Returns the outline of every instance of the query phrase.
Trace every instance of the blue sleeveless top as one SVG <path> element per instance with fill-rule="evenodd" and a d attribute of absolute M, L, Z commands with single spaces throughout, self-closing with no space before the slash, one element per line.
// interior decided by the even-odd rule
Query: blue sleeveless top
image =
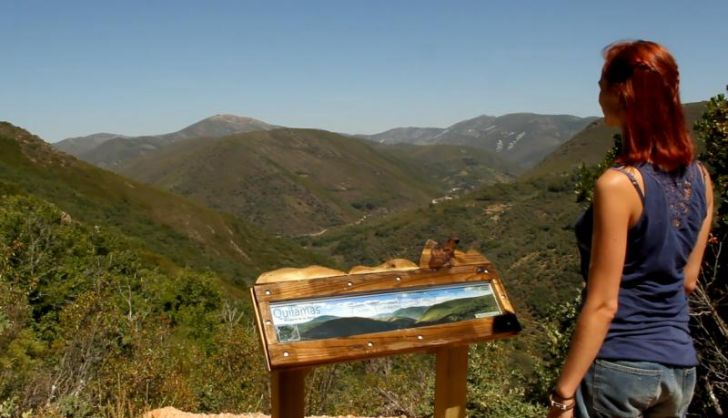
<path fill-rule="evenodd" d="M 626 256 L 620 285 L 618 309 L 597 358 L 608 360 L 648 361 L 667 365 L 688 367 L 697 365 L 697 358 L 688 326 L 689 317 L 687 296 L 684 291 L 684 266 L 697 241 L 697 237 L 707 213 L 704 181 L 698 163 L 694 162 L 679 173 L 665 173 L 646 163 L 637 167 L 642 176 L 644 184 L 644 195 L 631 173 L 621 170 L 632 182 L 644 203 L 641 218 L 628 232 Z M 588 276 L 593 224 L 593 210 L 591 206 L 580 218 L 576 225 L 576 232 L 581 258 L 581 271 L 586 281 Z"/>

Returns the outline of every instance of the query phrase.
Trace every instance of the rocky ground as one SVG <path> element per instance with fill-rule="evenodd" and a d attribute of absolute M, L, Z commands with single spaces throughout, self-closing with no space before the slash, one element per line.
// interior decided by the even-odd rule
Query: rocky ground
<path fill-rule="evenodd" d="M 166 408 L 157 409 L 149 412 L 143 415 L 142 418 L 270 418 L 270 416 L 260 413 L 230 414 L 225 413 L 221 414 L 196 414 L 184 412 L 172 407 L 164 407 Z M 306 418 L 356 418 L 352 415 L 348 415 L 346 416 L 333 417 L 325 416 L 311 416 Z M 403 418 L 401 417 L 376 417 L 379 418 Z M 358 418 L 368 418 L 366 417 L 355 417 Z"/>

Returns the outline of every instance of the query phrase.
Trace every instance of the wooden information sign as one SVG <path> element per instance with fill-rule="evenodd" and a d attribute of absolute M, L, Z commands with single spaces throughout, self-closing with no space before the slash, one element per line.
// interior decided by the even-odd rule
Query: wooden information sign
<path fill-rule="evenodd" d="M 434 242 L 428 240 L 419 265 L 398 258 L 376 267 L 356 267 L 348 273 L 317 266 L 300 269 L 283 269 L 261 275 L 251 290 L 258 325 L 272 385 L 273 417 L 303 417 L 303 381 L 307 369 L 317 365 L 418 351 L 434 351 L 437 356 L 435 417 L 464 417 L 468 344 L 512 336 L 520 331 L 520 326 L 497 271 L 487 259 L 475 251 L 465 253 L 454 250 L 442 266 L 435 266 Z"/>

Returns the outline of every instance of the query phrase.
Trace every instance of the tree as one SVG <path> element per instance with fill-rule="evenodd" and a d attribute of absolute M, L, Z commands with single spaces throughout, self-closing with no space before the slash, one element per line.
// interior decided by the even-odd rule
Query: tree
<path fill-rule="evenodd" d="M 692 314 L 691 330 L 698 350 L 700 363 L 699 370 L 699 383 L 696 389 L 696 395 L 689 411 L 697 416 L 723 416 L 728 408 L 728 358 L 723 350 L 728 344 L 728 325 L 726 324 L 728 312 L 728 144 L 728 101 L 724 95 L 720 94 L 710 100 L 704 114 L 695 124 L 695 130 L 704 144 L 704 150 L 699 158 L 706 164 L 713 180 L 716 209 L 713 229 L 706 252 L 700 282 L 690 301 Z"/>

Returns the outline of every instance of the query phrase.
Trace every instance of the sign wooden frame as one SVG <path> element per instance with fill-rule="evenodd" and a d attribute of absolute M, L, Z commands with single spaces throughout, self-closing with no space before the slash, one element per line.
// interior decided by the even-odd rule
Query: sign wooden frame
<path fill-rule="evenodd" d="M 454 266 L 437 270 L 425 268 L 342 275 L 328 277 L 257 284 L 251 290 L 259 331 L 269 371 L 284 370 L 418 351 L 433 351 L 446 346 L 460 346 L 476 342 L 508 337 L 517 334 L 521 328 L 501 280 L 494 266 L 483 257 L 477 254 Z M 391 293 L 397 291 L 427 289 L 445 285 L 489 283 L 501 313 L 494 316 L 420 327 L 323 339 L 279 343 L 271 311 L 271 304 L 288 301 L 292 302 L 316 298 L 336 298 L 344 296 Z"/>

